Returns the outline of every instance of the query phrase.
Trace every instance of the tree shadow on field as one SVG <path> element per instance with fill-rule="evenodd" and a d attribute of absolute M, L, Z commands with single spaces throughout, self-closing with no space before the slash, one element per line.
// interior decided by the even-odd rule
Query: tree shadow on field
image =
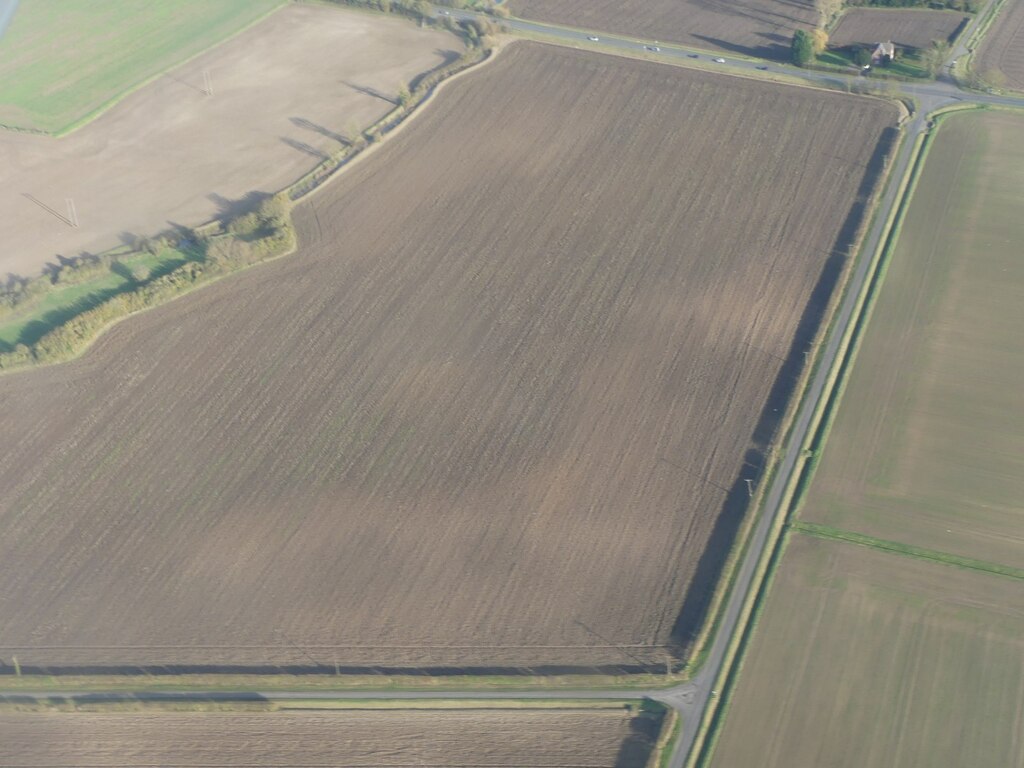
<path fill-rule="evenodd" d="M 288 118 L 291 123 L 300 128 L 312 131 L 332 140 L 337 142 L 343 146 L 348 146 L 352 143 L 350 139 L 327 128 L 311 121 L 305 118 L 297 117 Z"/>
<path fill-rule="evenodd" d="M 310 156 L 319 161 L 326 159 L 329 154 L 307 143 L 288 137 L 279 137 L 282 143 L 305 154 Z"/>
<path fill-rule="evenodd" d="M 368 86 L 362 86 L 346 81 L 342 81 L 342 83 L 358 93 L 376 98 L 395 106 L 399 103 L 397 97 L 389 95 L 375 88 Z"/>
<path fill-rule="evenodd" d="M 429 70 L 419 74 L 412 79 L 409 84 L 409 90 L 413 91 L 428 77 L 434 73 L 449 66 L 459 59 L 460 55 L 457 51 L 449 49 L 435 49 L 434 54 L 441 57 L 441 63 Z"/>
<path fill-rule="evenodd" d="M 673 626 L 671 641 L 675 653 L 683 657 L 709 617 L 710 601 L 722 577 L 726 561 L 735 544 L 735 538 L 748 510 L 750 498 L 746 481 L 750 479 L 755 486 L 762 481 L 766 457 L 778 430 L 780 417 L 784 414 L 806 362 L 805 354 L 815 339 L 864 218 L 865 209 L 877 180 L 884 167 L 885 160 L 898 135 L 897 129 L 889 127 L 883 131 L 873 155 L 866 165 L 854 201 L 823 264 L 819 276 L 799 321 L 790 346 L 755 425 L 741 471 L 726 496 Z"/>
<path fill-rule="evenodd" d="M 694 33 L 693 37 L 709 44 L 715 48 L 745 56 L 780 61 L 788 59 L 790 55 L 789 43 L 783 38 L 785 44 L 772 44 L 760 46 L 751 46 L 741 45 L 717 38 Z"/>
<path fill-rule="evenodd" d="M 216 217 L 223 222 L 231 220 L 255 211 L 264 200 L 268 199 L 271 195 L 258 191 L 251 191 L 240 199 L 232 200 L 215 193 L 208 194 L 206 198 L 217 205 Z"/>
<path fill-rule="evenodd" d="M 643 768 L 649 764 L 650 758 L 656 746 L 665 718 L 665 710 L 661 707 L 657 710 L 646 708 L 649 702 L 645 700 L 640 712 L 629 720 L 629 733 L 620 745 L 613 766 L 617 768 Z"/>

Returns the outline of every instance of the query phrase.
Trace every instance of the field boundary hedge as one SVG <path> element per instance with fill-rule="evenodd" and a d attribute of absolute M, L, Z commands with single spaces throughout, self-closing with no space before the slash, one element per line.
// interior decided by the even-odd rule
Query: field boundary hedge
<path fill-rule="evenodd" d="M 902 543 L 823 525 L 806 522 L 796 522 L 791 525 L 791 530 L 818 538 L 844 542 L 923 560 L 1016 579 L 1024 580 L 1024 569 L 976 559 L 945 552 Z"/>

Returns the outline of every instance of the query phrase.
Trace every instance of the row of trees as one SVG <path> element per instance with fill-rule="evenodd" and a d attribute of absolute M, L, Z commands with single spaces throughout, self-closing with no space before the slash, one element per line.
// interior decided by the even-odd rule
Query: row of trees
<path fill-rule="evenodd" d="M 791 51 L 792 61 L 798 66 L 804 67 L 811 63 L 815 57 L 824 51 L 827 45 L 828 37 L 824 30 L 820 28 L 816 28 L 810 31 L 802 30 L 796 30 L 793 37 Z"/>
<path fill-rule="evenodd" d="M 31 346 L 20 344 L 10 351 L 0 355 L 0 369 L 12 368 L 34 363 L 55 362 L 73 357 L 109 324 L 128 315 L 163 303 L 203 283 L 283 253 L 294 246 L 295 238 L 289 215 L 290 203 L 285 192 L 262 200 L 254 211 L 239 216 L 225 223 L 225 233 L 217 236 L 197 236 L 192 244 L 196 258 L 161 276 L 150 279 L 145 275 L 131 288 L 68 320 L 47 333 Z"/>

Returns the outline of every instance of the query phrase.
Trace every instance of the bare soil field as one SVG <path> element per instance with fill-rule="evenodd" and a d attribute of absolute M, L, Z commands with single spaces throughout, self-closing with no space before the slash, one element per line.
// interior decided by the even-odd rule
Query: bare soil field
<path fill-rule="evenodd" d="M 1007 0 L 998 16 L 987 31 L 976 58 L 971 62 L 971 66 L 994 85 L 1005 86 L 1018 91 L 1024 90 L 1024 3 L 1019 0 Z"/>
<path fill-rule="evenodd" d="M 1024 703 L 1024 593 L 1020 581 L 797 534 L 791 536 L 744 661 L 710 766 L 725 768 L 781 768 L 785 766 L 829 766 L 833 768 L 887 768 L 891 766 L 970 766 L 974 768 L 1024 767 L 1024 742 L 1019 735 Z"/>
<path fill-rule="evenodd" d="M 1024 145 L 1020 140 L 1024 122 L 1018 115 L 993 112 L 953 116 L 943 123 L 929 155 L 825 449 L 801 514 L 806 520 L 885 539 L 1020 568 L 1024 565 L 1024 424 L 1020 384 L 1024 377 L 1024 349 L 1019 341 L 1024 315 L 1020 299 L 1024 286 L 1020 244 L 1024 235 Z"/>
<path fill-rule="evenodd" d="M 0 658 L 41 665 L 400 665 L 515 666 L 659 664 L 694 632 L 747 502 L 746 478 L 757 478 L 761 460 L 843 260 L 860 200 L 872 186 L 894 108 L 881 102 L 518 42 L 480 71 L 450 84 L 408 128 L 295 211 L 300 251 L 117 325 L 74 363 L 0 378 L 0 433 L 19 449 L 0 454 Z"/>
<path fill-rule="evenodd" d="M 970 17 L 963 14 L 949 11 L 918 9 L 901 9 L 897 10 L 864 8 L 851 8 L 845 12 L 829 38 L 829 44 L 835 48 L 860 43 L 871 44 L 890 40 L 898 45 L 926 49 L 935 41 L 950 41 Z"/>
<path fill-rule="evenodd" d="M 299 178 L 353 134 L 393 108 L 392 99 L 411 79 L 457 55 L 463 44 L 446 32 L 420 29 L 410 21 L 313 4 L 289 5 L 233 39 L 169 73 L 131 95 L 96 121 L 61 139 L 0 131 L 0 278 L 9 273 L 33 276 L 50 261 L 111 248 L 134 236 L 152 235 L 176 224 L 192 226 L 232 210 L 254 192 L 274 192 Z M 67 220 L 66 198 L 74 199 L 80 226 L 72 227 Z M 204 69 L 210 73 L 214 96 L 205 95 Z"/>
<path fill-rule="evenodd" d="M 203 768 L 214 765 L 276 768 L 280 766 L 342 766 L 349 768 L 389 766 L 510 766 L 586 766 L 616 768 L 644 768 L 658 736 L 656 720 L 631 716 L 624 710 L 385 710 L 234 712 L 0 712 L 0 767 L 37 768 L 108 768 L 151 765 Z"/>
<path fill-rule="evenodd" d="M 534 20 L 629 35 L 706 49 L 788 61 L 793 32 L 798 28 L 811 29 L 818 19 L 812 3 L 804 0 L 631 0 L 510 0 L 510 7 L 515 15 Z"/>

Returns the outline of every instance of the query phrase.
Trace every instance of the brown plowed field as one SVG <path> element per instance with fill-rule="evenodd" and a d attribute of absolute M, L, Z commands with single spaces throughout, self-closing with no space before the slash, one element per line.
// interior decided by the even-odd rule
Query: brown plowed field
<path fill-rule="evenodd" d="M 773 385 L 787 358 L 800 361 L 838 259 L 829 256 L 849 239 L 847 220 L 894 109 L 879 102 L 519 42 L 476 74 L 453 83 L 402 133 L 295 212 L 301 251 L 120 324 L 78 362 L 0 378 L 0 432 L 17 450 L 0 452 L 0 656 L 31 664 L 625 664 L 662 660 L 681 606 L 701 605 L 746 497 L 747 457 L 770 439 Z"/>
<path fill-rule="evenodd" d="M 987 31 L 976 60 L 972 62 L 972 68 L 997 85 L 1004 85 L 1015 90 L 1024 90 L 1024 3 L 1020 0 L 1006 0 L 999 15 Z"/>
<path fill-rule="evenodd" d="M 510 7 L 515 15 L 534 20 L 681 44 L 698 48 L 724 51 L 766 58 L 788 60 L 793 32 L 798 28 L 811 29 L 818 18 L 812 3 L 805 0 L 510 0 Z"/>
<path fill-rule="evenodd" d="M 969 17 L 965 15 L 948 11 L 912 9 L 891 10 L 887 9 L 853 8 L 845 13 L 830 36 L 830 46 L 839 47 L 860 43 L 869 44 L 890 40 L 898 45 L 919 48 L 927 48 L 936 40 L 949 41 Z"/>
<path fill-rule="evenodd" d="M 518 710 L 430 711 L 416 710 L 239 712 L 12 712 L 0 713 L 0 767 L 59 768 L 166 766 L 205 768 L 209 766 L 245 766 L 249 768 L 292 766 L 343 766 L 350 768 L 389 766 L 501 766 L 604 766 L 620 768 L 643 768 L 657 737 L 657 720 L 633 718 L 623 709 L 612 710 Z"/>

